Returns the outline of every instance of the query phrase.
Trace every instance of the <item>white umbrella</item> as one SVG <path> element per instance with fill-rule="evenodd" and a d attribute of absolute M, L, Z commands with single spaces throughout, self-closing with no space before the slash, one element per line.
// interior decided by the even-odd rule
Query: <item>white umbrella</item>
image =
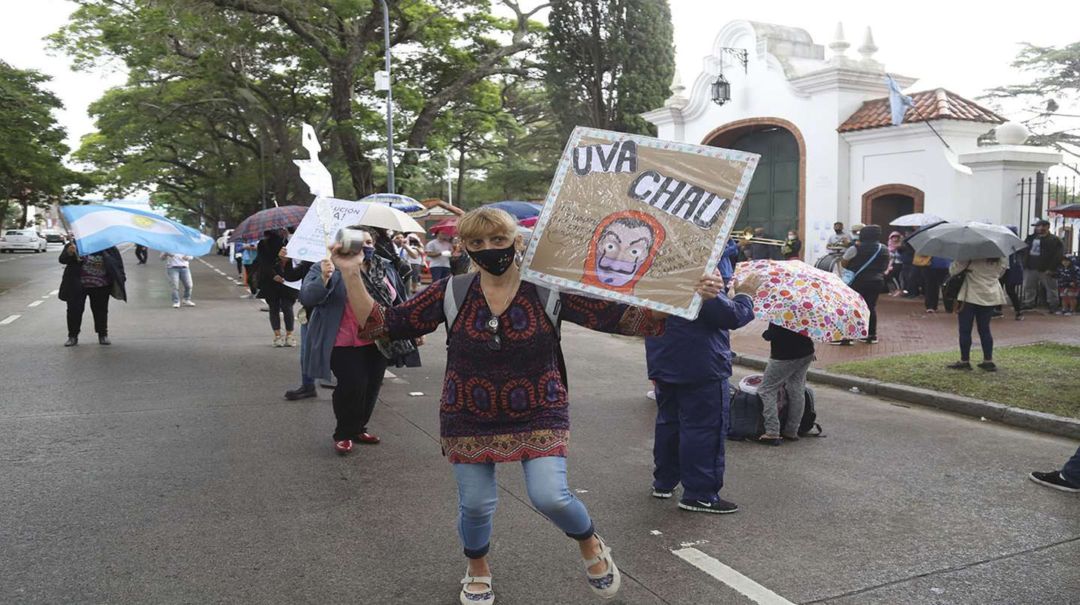
<path fill-rule="evenodd" d="M 414 219 L 405 213 L 382 203 L 356 202 L 368 206 L 357 224 L 401 232 L 424 233 L 425 229 Z"/>
<path fill-rule="evenodd" d="M 944 222 L 944 219 L 935 215 L 926 213 L 915 213 L 906 215 L 899 217 L 889 224 L 890 226 L 905 227 L 920 227 L 936 223 Z"/>

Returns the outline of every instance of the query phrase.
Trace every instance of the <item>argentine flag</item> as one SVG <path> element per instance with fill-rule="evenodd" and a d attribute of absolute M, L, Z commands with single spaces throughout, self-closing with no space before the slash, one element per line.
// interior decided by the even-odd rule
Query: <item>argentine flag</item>
<path fill-rule="evenodd" d="M 891 119 L 893 125 L 898 126 L 902 124 L 908 107 L 914 107 L 913 99 L 909 96 L 903 94 L 899 85 L 890 75 L 886 75 L 886 83 L 889 89 L 889 99 Z"/>
<path fill-rule="evenodd" d="M 81 255 L 91 254 L 125 242 L 140 244 L 159 251 L 194 256 L 205 255 L 211 251 L 214 240 L 196 230 L 149 212 L 128 208 L 97 205 L 72 205 L 59 208 L 63 218 L 76 240 L 77 251 Z"/>

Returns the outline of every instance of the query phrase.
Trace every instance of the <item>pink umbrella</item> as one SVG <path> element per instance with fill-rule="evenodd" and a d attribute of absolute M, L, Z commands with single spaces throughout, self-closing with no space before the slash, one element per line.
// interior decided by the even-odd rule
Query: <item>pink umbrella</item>
<path fill-rule="evenodd" d="M 523 227 L 531 228 L 535 226 L 538 221 L 539 216 L 534 216 L 532 217 L 524 218 L 519 221 L 519 225 Z"/>
<path fill-rule="evenodd" d="M 761 260 L 738 264 L 734 276 L 736 282 L 741 281 L 752 273 L 764 279 L 753 297 L 756 317 L 809 337 L 813 340 L 823 342 L 836 340 L 866 338 L 870 311 L 861 296 L 842 281 L 836 274 L 817 269 L 800 261 L 780 261 Z"/>

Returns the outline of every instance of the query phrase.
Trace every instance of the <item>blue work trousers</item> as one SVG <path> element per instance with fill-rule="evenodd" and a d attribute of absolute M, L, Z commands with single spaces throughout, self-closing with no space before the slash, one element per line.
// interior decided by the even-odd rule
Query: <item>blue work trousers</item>
<path fill-rule="evenodd" d="M 725 435 L 730 403 L 728 381 L 724 379 L 690 384 L 676 384 L 657 381 L 655 390 L 658 408 L 655 430 L 654 455 L 654 489 L 671 490 L 681 483 L 684 491 L 683 499 L 716 502 L 722 487 L 725 465 Z"/>

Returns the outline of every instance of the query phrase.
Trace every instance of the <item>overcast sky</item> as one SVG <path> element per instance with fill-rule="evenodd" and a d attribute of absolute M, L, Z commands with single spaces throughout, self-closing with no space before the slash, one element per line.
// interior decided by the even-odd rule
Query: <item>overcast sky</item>
<path fill-rule="evenodd" d="M 1020 81 L 1024 76 L 1009 67 L 1020 42 L 1059 46 L 1080 40 L 1080 9 L 1076 0 L 1044 0 L 1030 7 L 1013 5 L 1012 10 L 995 9 L 992 3 L 914 0 L 904 3 L 855 1 L 809 2 L 802 0 L 764 0 L 754 3 L 729 3 L 718 0 L 671 0 L 678 67 L 687 86 L 696 78 L 719 29 L 730 20 L 745 19 L 805 28 L 818 44 L 829 46 L 837 21 L 842 21 L 851 47 L 847 53 L 854 58 L 866 27 L 871 25 L 879 51 L 876 57 L 891 72 L 921 78 L 909 91 L 942 86 L 971 98 L 992 86 Z M 50 87 L 63 101 L 67 108 L 57 116 L 68 131 L 73 148 L 80 137 L 94 129 L 85 108 L 109 87 L 123 82 L 123 75 L 105 70 L 91 74 L 71 72 L 66 56 L 50 56 L 42 39 L 63 25 L 75 4 L 63 0 L 0 0 L 0 58 L 17 67 L 38 69 L 54 77 Z M 1027 117 L 1017 113 L 1006 117 Z"/>

